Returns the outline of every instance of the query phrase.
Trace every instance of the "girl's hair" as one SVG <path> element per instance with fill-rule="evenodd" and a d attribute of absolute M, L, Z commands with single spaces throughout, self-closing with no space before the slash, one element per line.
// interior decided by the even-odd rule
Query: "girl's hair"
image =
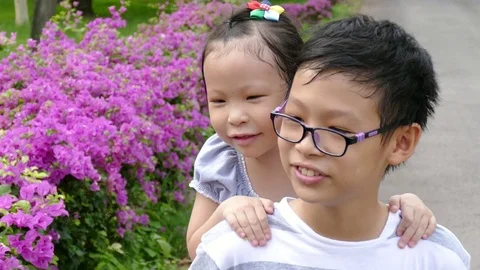
<path fill-rule="evenodd" d="M 289 87 L 296 71 L 296 59 L 300 51 L 303 42 L 296 27 L 288 17 L 284 13 L 280 15 L 279 21 L 257 20 L 250 18 L 250 9 L 245 7 L 236 11 L 225 21 L 214 29 L 207 38 L 201 61 L 202 75 L 204 74 L 204 62 L 206 57 L 211 53 L 218 49 L 214 44 L 221 41 L 225 45 L 230 41 L 237 39 L 245 39 L 244 43 L 229 47 L 229 49 L 240 49 L 249 54 L 256 57 L 262 61 L 265 61 L 265 49 L 268 49 L 277 66 L 279 74 Z M 228 53 L 228 50 L 221 53 Z"/>

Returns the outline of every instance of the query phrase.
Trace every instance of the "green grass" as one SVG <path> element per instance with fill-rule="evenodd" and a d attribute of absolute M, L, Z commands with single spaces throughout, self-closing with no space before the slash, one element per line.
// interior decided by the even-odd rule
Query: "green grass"
<path fill-rule="evenodd" d="M 155 17 L 157 13 L 156 9 L 149 6 L 149 5 L 154 4 L 158 4 L 166 2 L 165 0 L 132 0 L 130 5 L 127 9 L 123 16 L 127 22 L 126 28 L 120 30 L 121 34 L 127 35 L 131 34 L 136 31 L 138 25 L 143 23 L 147 23 L 149 19 Z M 119 0 L 94 0 L 94 10 L 95 14 L 99 17 L 109 17 L 110 15 L 108 8 L 111 6 L 115 6 L 119 7 Z"/>
<path fill-rule="evenodd" d="M 26 41 L 29 37 L 31 28 L 31 24 L 27 24 L 19 26 L 15 25 L 15 17 L 14 0 L 0 0 L 0 32 L 8 32 L 6 33 L 17 32 L 17 40 L 21 42 Z M 35 0 L 28 0 L 29 18 L 31 23 L 33 17 L 34 5 Z"/>
<path fill-rule="evenodd" d="M 17 32 L 17 44 L 25 43 L 28 38 L 30 38 L 31 26 L 35 5 L 35 0 L 28 0 L 29 18 L 30 22 L 28 24 L 17 26 L 15 23 L 15 15 L 14 0 L 0 0 L 0 32 L 6 32 L 9 37 L 11 32 Z M 152 4 L 158 4 L 166 2 L 166 0 L 133 0 L 123 16 L 127 21 L 127 26 L 119 31 L 123 34 L 128 35 L 136 31 L 138 24 L 145 23 L 157 14 L 157 10 L 149 6 Z M 119 7 L 119 0 L 94 0 L 93 5 L 94 12 L 97 17 L 109 17 L 110 15 L 108 9 L 111 6 L 115 6 Z M 0 59 L 8 53 L 0 50 Z M 94 18 L 84 18 L 86 23 Z M 58 6 L 57 11 L 62 10 Z"/>
<path fill-rule="evenodd" d="M 165 0 L 133 0 L 128 8 L 123 17 L 127 20 L 127 27 L 121 30 L 123 34 L 128 34 L 133 33 L 136 29 L 138 24 L 145 23 L 151 18 L 155 16 L 157 11 L 149 6 L 151 4 L 165 3 Z M 14 0 L 0 0 L 0 32 L 4 31 L 8 33 L 13 32 L 17 32 L 17 43 L 23 43 L 30 37 L 31 25 L 29 24 L 18 26 L 15 23 L 15 17 Z M 97 17 L 109 17 L 108 7 L 113 6 L 119 6 L 119 0 L 94 0 L 94 4 L 93 8 Z M 33 16 L 35 5 L 34 6 L 35 0 L 28 0 L 29 18 L 31 23 Z M 90 20 L 94 18 L 86 18 L 86 20 Z"/>

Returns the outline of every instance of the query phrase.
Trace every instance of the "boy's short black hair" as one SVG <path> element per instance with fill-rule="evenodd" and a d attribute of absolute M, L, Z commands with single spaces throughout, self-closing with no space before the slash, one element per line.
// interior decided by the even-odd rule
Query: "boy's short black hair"
<path fill-rule="evenodd" d="M 428 52 L 418 44 L 414 37 L 409 34 L 400 26 L 387 20 L 377 21 L 367 15 L 358 15 L 350 18 L 331 22 L 317 29 L 311 38 L 304 45 L 297 63 L 298 67 L 314 70 L 317 74 L 312 80 L 321 74 L 329 72 L 342 73 L 348 76 L 354 81 L 364 85 L 368 93 L 367 98 L 376 97 L 378 104 L 378 111 L 380 118 L 380 126 L 386 129 L 383 138 L 384 143 L 398 127 L 418 123 L 422 129 L 426 128 L 428 118 L 432 116 L 439 97 L 438 85 L 431 58 Z"/>
<path fill-rule="evenodd" d="M 303 41 L 296 27 L 284 12 L 280 16 L 279 21 L 255 20 L 250 18 L 250 9 L 245 7 L 238 9 L 225 21 L 214 29 L 207 38 L 206 44 L 202 56 L 201 64 L 203 73 L 203 69 L 205 58 L 212 52 L 217 49 L 214 43 L 219 42 L 225 44 L 233 40 L 250 38 L 254 38 L 253 42 L 250 40 L 239 45 L 243 47 L 235 47 L 243 50 L 247 53 L 256 57 L 263 61 L 264 53 L 269 51 L 275 62 L 278 71 L 281 78 L 285 80 L 287 86 L 291 84 L 296 70 L 296 60 L 300 51 Z"/>

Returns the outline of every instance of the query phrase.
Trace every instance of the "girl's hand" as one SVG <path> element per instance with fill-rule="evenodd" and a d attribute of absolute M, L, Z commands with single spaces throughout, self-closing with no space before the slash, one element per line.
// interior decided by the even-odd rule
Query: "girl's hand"
<path fill-rule="evenodd" d="M 220 204 L 224 218 L 230 225 L 232 229 L 236 232 L 239 237 L 248 239 L 252 246 L 264 246 L 271 237 L 271 233 L 268 221 L 267 214 L 273 214 L 273 210 L 274 206 L 272 201 L 266 199 L 253 197 L 241 196 L 235 196 L 226 200 Z"/>
<path fill-rule="evenodd" d="M 392 213 L 398 212 L 399 208 L 402 212 L 402 219 L 397 228 L 397 235 L 401 237 L 398 243 L 399 248 L 403 248 L 407 245 L 412 249 L 420 239 L 427 239 L 435 231 L 437 223 L 436 219 L 432 212 L 416 194 L 406 193 L 405 194 L 392 196 L 389 201 L 389 208 Z"/>

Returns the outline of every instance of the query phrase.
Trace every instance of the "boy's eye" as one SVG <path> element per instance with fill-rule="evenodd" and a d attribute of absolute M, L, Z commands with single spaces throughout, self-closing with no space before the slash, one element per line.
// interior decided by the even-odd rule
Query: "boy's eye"
<path fill-rule="evenodd" d="M 301 122 L 304 122 L 302 118 L 297 116 L 292 116 L 293 118 Z"/>
<path fill-rule="evenodd" d="M 340 132 L 345 134 L 346 135 L 355 134 L 355 133 L 346 129 L 337 127 L 329 127 L 329 128 Z"/>
<path fill-rule="evenodd" d="M 252 95 L 254 96 L 249 96 L 248 95 L 247 100 L 253 100 L 258 99 L 264 96 L 262 95 Z"/>
<path fill-rule="evenodd" d="M 287 112 L 284 113 L 289 116 L 290 116 L 290 117 L 295 119 L 301 122 L 304 122 L 302 118 L 294 114 L 290 114 Z"/>

